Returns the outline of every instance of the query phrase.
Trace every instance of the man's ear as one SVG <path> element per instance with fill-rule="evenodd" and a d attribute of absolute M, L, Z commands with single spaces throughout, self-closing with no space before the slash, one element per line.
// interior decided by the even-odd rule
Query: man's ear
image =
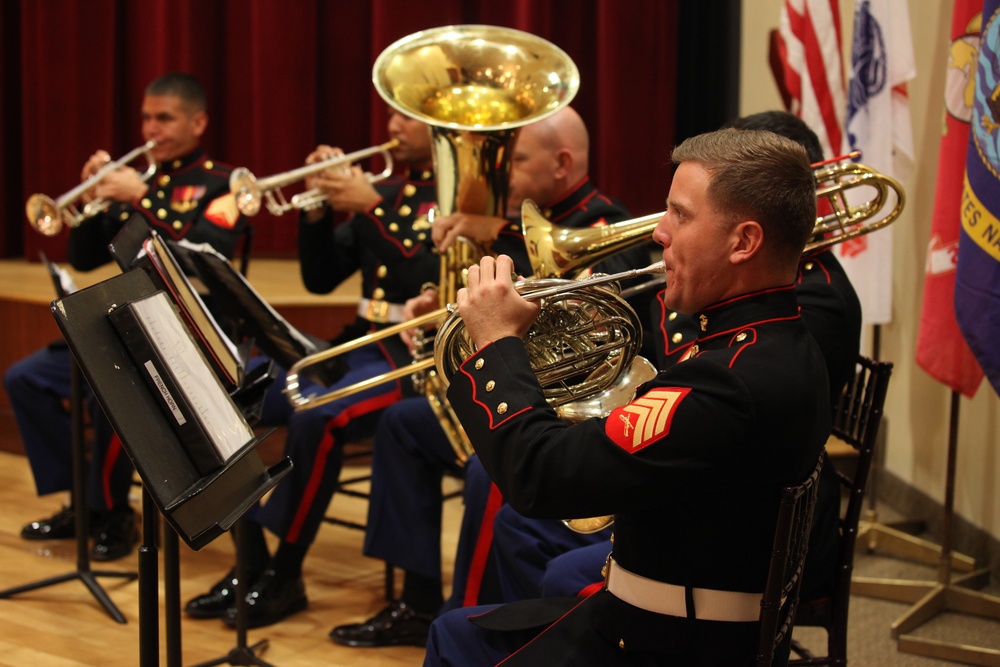
<path fill-rule="evenodd" d="M 731 254 L 731 262 L 735 264 L 746 262 L 756 256 L 761 250 L 764 238 L 764 232 L 762 226 L 754 220 L 748 220 L 738 223 L 733 231 L 733 248 Z"/>
<path fill-rule="evenodd" d="M 558 167 L 554 175 L 556 179 L 560 179 L 567 178 L 572 171 L 573 167 L 573 156 L 570 150 L 563 148 L 558 151 L 557 154 Z"/>
<path fill-rule="evenodd" d="M 198 111 L 191 115 L 191 120 L 194 127 L 194 132 L 197 137 L 201 137 L 207 127 L 208 121 L 208 114 L 204 111 Z"/>

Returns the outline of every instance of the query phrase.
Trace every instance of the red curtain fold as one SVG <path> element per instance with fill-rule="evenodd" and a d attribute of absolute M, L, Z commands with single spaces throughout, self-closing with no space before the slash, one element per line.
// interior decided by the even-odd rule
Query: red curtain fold
<path fill-rule="evenodd" d="M 0 55 L 6 56 L 0 74 L 2 91 L 0 148 L 5 176 L 0 192 L 3 214 L 0 256 L 37 259 L 39 249 L 57 261 L 65 258 L 65 236 L 47 239 L 28 228 L 23 211 L 25 199 L 34 191 L 56 196 L 77 184 L 82 163 L 98 148 L 118 157 L 142 142 L 139 110 L 146 83 L 168 70 L 185 70 L 200 78 L 208 93 L 210 122 L 203 145 L 213 158 L 265 176 L 300 166 L 308 153 L 321 142 L 353 151 L 385 140 L 386 107 L 371 85 L 371 66 L 378 54 L 394 41 L 416 31 L 447 24 L 482 23 L 514 27 L 546 37 L 567 52 L 581 70 L 581 89 L 574 104 L 591 131 L 591 175 L 602 190 L 621 199 L 636 216 L 662 210 L 668 182 L 668 155 L 674 143 L 679 0 L 516 0 L 500 3 L 483 0 L 375 0 L 351 3 L 322 0 L 144 0 L 17 0 L 0 7 Z M 295 215 L 277 219 L 264 212 L 255 219 L 254 253 L 260 256 L 295 256 Z"/>

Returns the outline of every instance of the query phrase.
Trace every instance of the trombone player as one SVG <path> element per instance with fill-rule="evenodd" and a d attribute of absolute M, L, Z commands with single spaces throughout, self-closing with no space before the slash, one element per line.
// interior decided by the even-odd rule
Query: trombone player
<path fill-rule="evenodd" d="M 221 253 L 232 256 L 246 223 L 236 208 L 228 187 L 230 168 L 208 158 L 199 145 L 208 124 L 206 96 L 199 82 L 190 74 L 174 72 L 159 77 L 147 86 L 141 108 L 143 140 L 156 143 L 147 155 L 153 169 L 145 181 L 135 169 L 127 165 L 108 172 L 92 189 L 91 195 L 109 200 L 109 210 L 84 220 L 69 233 L 68 257 L 73 268 L 82 271 L 92 270 L 112 260 L 107 246 L 126 220 L 136 214 L 165 237 L 210 244 Z M 65 407 L 70 395 L 70 355 L 61 340 L 11 365 L 4 379 L 22 440 L 32 469 L 40 496 L 71 488 L 70 415 Z M 104 561 L 127 556 L 137 542 L 135 515 L 128 501 L 133 469 L 96 401 L 89 402 L 94 426 L 87 494 L 93 543 L 91 558 Z M 81 508 L 65 507 L 52 516 L 25 524 L 20 535 L 27 540 L 42 540 L 74 537 L 75 527 L 73 512 Z M 97 151 L 83 166 L 81 177 L 85 181 L 110 161 L 106 151 Z"/>
<path fill-rule="evenodd" d="M 334 166 L 308 177 L 307 188 L 319 190 L 324 196 L 317 207 L 301 211 L 298 230 L 300 269 L 304 285 L 313 293 L 328 293 L 360 269 L 362 282 L 357 318 L 331 343 L 340 344 L 403 321 L 403 302 L 416 295 L 423 283 L 438 279 L 439 259 L 433 252 L 426 215 L 437 198 L 429 129 L 426 124 L 390 110 L 387 127 L 390 138 L 397 142 L 392 154 L 395 164 L 405 165 L 405 174 L 372 185 L 358 167 Z M 388 382 L 296 413 L 283 393 L 284 373 L 269 388 L 261 421 L 263 425 L 288 423 L 285 451 L 295 465 L 290 475 L 279 483 L 266 502 L 248 512 L 245 547 L 248 576 L 248 627 L 268 626 L 306 608 L 308 603 L 302 573 L 303 563 L 338 484 L 343 458 L 343 444 L 370 435 L 382 410 L 402 398 L 410 382 Z M 342 356 L 342 375 L 327 387 L 305 380 L 305 395 L 321 394 L 374 377 L 411 362 L 407 348 L 396 337 L 361 347 Z M 195 618 L 221 618 L 232 626 L 236 623 L 234 570 L 224 575 L 209 591 L 188 601 L 185 612 Z M 320 162 L 341 151 L 321 145 L 308 155 L 306 163 Z M 280 538 L 273 556 L 265 539 L 264 527 Z"/>

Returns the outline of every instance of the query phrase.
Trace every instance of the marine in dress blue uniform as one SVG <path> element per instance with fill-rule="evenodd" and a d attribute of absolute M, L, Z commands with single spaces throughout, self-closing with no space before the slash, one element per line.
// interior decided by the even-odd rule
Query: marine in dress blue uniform
<path fill-rule="evenodd" d="M 378 425 L 372 462 L 372 488 L 364 546 L 365 555 L 383 559 L 395 566 L 437 582 L 441 580 L 441 557 L 440 548 L 442 495 L 441 482 L 444 473 L 463 475 L 463 468 L 425 398 L 420 397 L 399 402 L 388 409 Z M 563 226 L 578 228 L 614 223 L 629 218 L 627 210 L 614 200 L 602 194 L 588 178 L 581 181 L 562 199 L 543 211 L 549 220 Z M 456 559 L 452 599 L 461 604 L 473 562 L 482 518 L 488 503 L 489 483 L 478 485 L 467 479 L 462 537 Z M 490 250 L 513 256 L 519 275 L 531 275 L 531 269 L 518 223 L 512 223 L 498 238 Z M 597 270 L 612 273 L 648 263 L 648 253 L 643 249 L 636 248 L 609 258 Z"/>
<path fill-rule="evenodd" d="M 454 610 L 432 623 L 425 664 L 565 664 L 733 665 L 750 663 L 757 648 L 759 603 L 766 577 L 780 488 L 804 480 L 815 465 L 830 430 L 830 399 L 823 354 L 801 319 L 794 286 L 796 263 L 815 215 L 814 189 L 803 149 L 771 133 L 727 130 L 689 139 L 674 151 L 675 173 L 665 214 L 654 234 L 667 268 L 667 304 L 696 318 L 699 337 L 677 363 L 640 388 L 638 398 L 600 418 L 569 426 L 547 405 L 520 337 L 535 308 L 512 293 L 506 260 L 484 259 L 458 300 L 471 337 L 479 347 L 454 376 L 447 395 L 486 468 L 512 507 L 523 515 L 549 519 L 615 514 L 615 540 L 604 590 L 584 599 L 551 625 L 545 601 L 512 603 L 469 623 L 473 610 Z M 499 632 L 511 620 L 538 636 L 522 646 L 524 635 Z"/>
<path fill-rule="evenodd" d="M 231 258 L 247 226 L 228 190 L 231 167 L 209 158 L 197 145 L 200 135 L 176 127 L 189 121 L 188 112 L 204 113 L 204 99 L 197 82 L 192 82 L 202 100 L 190 102 L 191 78 L 182 74 L 168 74 L 147 87 L 144 114 L 144 135 L 164 140 L 158 148 L 175 149 L 179 145 L 191 146 L 184 153 L 161 160 L 148 182 L 145 194 L 131 202 L 113 202 L 107 211 L 88 219 L 69 232 L 68 255 L 71 265 L 79 271 L 89 271 L 111 261 L 108 245 L 130 216 L 138 215 L 165 237 L 207 244 Z M 69 413 L 65 406 L 70 396 L 70 356 L 63 342 L 55 343 L 10 366 L 4 381 L 40 495 L 71 488 L 71 433 Z M 97 520 L 112 510 L 127 510 L 133 468 L 98 404 L 86 389 L 94 434 L 89 464 L 87 498 L 88 507 Z M 38 540 L 57 524 L 72 526 L 71 513 L 61 512 L 51 519 L 27 525 L 21 535 Z M 103 560 L 121 557 L 126 553 L 115 547 L 105 552 L 100 534 L 92 557 Z M 152 99 L 157 103 L 148 114 L 146 106 Z M 163 112 L 171 116 L 166 120 L 160 117 Z M 98 533 L 99 524 L 91 526 Z"/>
<path fill-rule="evenodd" d="M 861 308 L 857 295 L 845 271 L 830 249 L 803 256 L 795 286 L 802 319 L 821 348 L 826 363 L 831 396 L 837 398 L 854 372 L 860 344 Z M 827 460 L 820 478 L 819 498 L 815 512 L 801 595 L 803 601 L 829 595 L 833 584 L 839 537 L 840 484 L 835 475 L 835 466 Z M 545 567 L 536 596 L 550 597 L 569 596 L 593 591 L 603 582 L 600 573 L 612 545 L 606 540 L 599 540 L 588 546 L 557 554 Z M 674 365 L 697 340 L 698 328 L 695 319 L 665 307 L 661 291 L 654 303 L 654 319 L 658 324 L 657 367 L 664 369 Z M 521 517 L 500 528 L 502 517 L 498 515 L 494 531 L 514 532 L 509 541 L 515 545 L 525 544 L 532 537 L 541 542 L 540 550 L 551 553 L 558 547 L 526 529 L 517 530 L 519 526 L 534 521 Z M 495 539 L 499 552 L 511 551 L 498 535 Z M 520 537 L 527 531 L 529 538 Z"/>

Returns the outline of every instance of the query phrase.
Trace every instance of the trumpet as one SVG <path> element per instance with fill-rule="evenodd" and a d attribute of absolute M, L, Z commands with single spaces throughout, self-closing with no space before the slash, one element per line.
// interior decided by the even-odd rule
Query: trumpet
<path fill-rule="evenodd" d="M 321 206 L 328 198 L 318 189 L 312 189 L 295 195 L 289 200 L 285 198 L 282 188 L 330 168 L 347 167 L 356 162 L 381 154 L 385 164 L 383 171 L 376 174 L 366 171 L 366 177 L 371 184 L 381 181 L 392 175 L 394 167 L 391 151 L 398 146 L 398 141 L 394 139 L 385 143 L 348 154 L 334 156 L 324 160 L 258 180 L 249 169 L 242 167 L 235 169 L 230 176 L 230 189 L 242 214 L 251 217 L 259 214 L 262 198 L 272 215 L 279 216 L 293 209 L 308 210 Z"/>
<path fill-rule="evenodd" d="M 30 196 L 26 203 L 26 215 L 31 226 L 43 235 L 51 237 L 60 233 L 64 226 L 77 227 L 85 220 L 107 210 L 112 202 L 103 198 L 94 199 L 84 204 L 82 210 L 77 207 L 79 201 L 85 193 L 100 182 L 110 173 L 136 160 L 140 155 L 144 155 L 148 164 L 146 171 L 141 175 L 142 181 L 148 181 L 153 175 L 158 167 L 149 155 L 156 145 L 156 141 L 150 140 L 117 160 L 106 164 L 90 177 L 54 200 L 45 194 L 37 193 Z"/>

